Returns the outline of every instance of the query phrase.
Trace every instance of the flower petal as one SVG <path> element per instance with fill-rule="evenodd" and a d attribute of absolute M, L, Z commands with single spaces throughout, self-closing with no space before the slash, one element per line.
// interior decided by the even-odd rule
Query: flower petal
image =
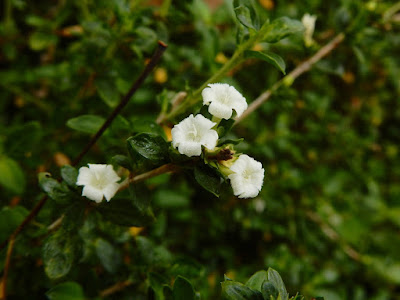
<path fill-rule="evenodd" d="M 218 133 L 214 130 L 209 130 L 203 137 L 201 141 L 202 145 L 204 145 L 207 149 L 212 150 L 214 149 L 217 144 L 218 138 Z"/>
<path fill-rule="evenodd" d="M 90 184 L 90 183 L 92 179 L 92 173 L 88 167 L 82 167 L 79 169 L 79 173 L 76 184 L 79 186 L 83 185 Z"/>
<path fill-rule="evenodd" d="M 110 201 L 112 197 L 114 197 L 119 188 L 120 185 L 117 183 L 111 183 L 107 185 L 102 191 L 105 197 L 108 202 Z"/>
<path fill-rule="evenodd" d="M 210 113 L 211 114 L 216 117 L 222 119 L 229 119 L 232 115 L 232 107 L 229 106 L 216 101 L 214 101 L 209 105 L 209 109 L 208 109 Z"/>
<path fill-rule="evenodd" d="M 108 182 L 113 183 L 119 181 L 121 179 L 114 170 L 112 165 L 107 165 L 106 168 L 104 175 L 104 179 Z"/>
<path fill-rule="evenodd" d="M 184 142 L 179 145 L 178 150 L 180 153 L 186 155 L 190 157 L 195 156 L 200 156 L 201 154 L 201 145 L 200 143 L 190 142 Z"/>
<path fill-rule="evenodd" d="M 83 188 L 82 192 L 82 196 L 84 196 L 96 202 L 96 203 L 100 203 L 102 201 L 103 197 L 103 192 L 100 190 L 89 185 L 87 185 Z"/>

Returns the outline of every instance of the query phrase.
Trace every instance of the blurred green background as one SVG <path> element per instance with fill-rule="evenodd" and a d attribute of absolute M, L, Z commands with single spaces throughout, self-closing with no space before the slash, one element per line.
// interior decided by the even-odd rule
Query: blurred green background
<path fill-rule="evenodd" d="M 87 299 L 106 297 L 110 299 L 147 299 L 149 285 L 157 290 L 161 283 L 170 284 L 177 275 L 187 277 L 203 299 L 219 299 L 224 274 L 242 283 L 256 271 L 272 267 L 280 273 L 290 294 L 302 293 L 307 298 L 322 296 L 329 300 L 344 299 L 400 299 L 400 96 L 400 5 L 394 1 L 289 1 L 253 0 L 262 21 L 285 16 L 299 20 L 307 13 L 317 16 L 313 45 L 305 47 L 302 32 L 277 43 L 258 46 L 281 55 L 289 72 L 343 30 L 347 38 L 337 49 L 289 86 L 282 86 L 263 106 L 232 129 L 232 138 L 246 138 L 237 148 L 262 162 L 266 172 L 264 187 L 257 199 L 236 199 L 229 190 L 217 198 L 200 187 L 191 177 L 181 173 L 156 177 L 139 186 L 136 192 L 151 202 L 157 221 L 142 229 L 122 227 L 89 215 L 73 234 L 81 248 L 67 277 L 55 281 L 47 278 L 43 267 L 41 247 L 49 225 L 60 215 L 57 206 L 50 202 L 17 241 L 8 281 L 9 299 L 41 299 L 50 288 L 64 281 L 74 281 L 81 286 Z M 113 155 L 126 153 L 125 140 L 134 132 L 163 131 L 152 123 L 159 114 L 163 98 L 171 99 L 175 92 L 195 90 L 222 66 L 235 50 L 237 25 L 231 1 L 52 0 L 44 1 L 4 0 L 2 4 L 0 35 L 0 242 L 4 241 L 41 197 L 36 174 L 42 170 L 58 175 L 60 166 L 67 164 L 80 152 L 90 136 L 108 115 L 141 72 L 160 40 L 169 45 L 159 65 L 82 163 L 110 163 Z M 232 69 L 223 80 L 240 90 L 249 103 L 284 75 L 272 66 L 259 60 L 249 60 Z M 82 115 L 94 115 L 85 129 L 68 120 Z M 110 296 L 103 291 L 119 282 L 128 284 Z M 164 131 L 182 119 L 183 115 L 164 123 Z M 0 251 L 0 270 L 4 270 L 5 248 Z"/>

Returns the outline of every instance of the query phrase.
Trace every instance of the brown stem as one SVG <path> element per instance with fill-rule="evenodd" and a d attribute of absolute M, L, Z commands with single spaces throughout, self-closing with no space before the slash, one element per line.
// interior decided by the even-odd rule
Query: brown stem
<path fill-rule="evenodd" d="M 110 295 L 120 291 L 133 284 L 134 283 L 130 280 L 126 280 L 122 282 L 118 282 L 112 286 L 106 289 L 105 289 L 99 293 L 99 296 L 102 298 L 106 297 Z"/>
<path fill-rule="evenodd" d="M 178 166 L 173 164 L 165 164 L 160 167 L 142 174 L 135 176 L 131 178 L 128 178 L 120 184 L 120 187 L 118 191 L 119 192 L 129 187 L 130 184 L 135 183 L 154 177 L 165 173 L 172 172 L 176 171 L 178 168 Z"/>
<path fill-rule="evenodd" d="M 261 106 L 265 102 L 269 99 L 274 92 L 282 86 L 285 82 L 291 83 L 301 75 L 306 72 L 310 70 L 313 65 L 331 52 L 344 40 L 345 36 L 342 32 L 336 36 L 336 37 L 323 47 L 316 53 L 310 58 L 302 63 L 287 75 L 277 82 L 268 90 L 262 93 L 257 99 L 252 102 L 244 113 L 240 117 L 236 118 L 235 125 L 241 121 Z"/>
<path fill-rule="evenodd" d="M 338 233 L 328 224 L 324 222 L 324 221 L 319 215 L 312 211 L 307 211 L 306 213 L 308 218 L 319 226 L 324 234 L 331 240 L 338 243 L 342 246 L 343 250 L 349 257 L 358 262 L 361 260 L 361 254 L 358 252 L 344 241 L 342 239 Z"/>
<path fill-rule="evenodd" d="M 10 267 L 12 254 L 14 246 L 15 241 L 15 237 L 11 237 L 11 238 L 9 241 L 6 258 L 3 275 L 2 289 L 1 294 L 2 292 L 2 300 L 6 300 L 7 296 L 7 280 Z"/>
<path fill-rule="evenodd" d="M 84 156 L 91 148 L 110 125 L 115 118 L 126 105 L 134 94 L 154 68 L 168 46 L 164 43 L 159 40 L 157 49 L 150 61 L 145 68 L 137 80 L 135 81 L 130 89 L 119 104 L 110 115 L 103 125 L 91 139 L 82 151 L 76 158 L 71 165 L 76 166 Z"/>

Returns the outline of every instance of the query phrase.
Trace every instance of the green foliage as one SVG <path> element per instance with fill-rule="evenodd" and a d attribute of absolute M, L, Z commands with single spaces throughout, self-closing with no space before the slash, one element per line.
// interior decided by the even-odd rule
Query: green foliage
<path fill-rule="evenodd" d="M 42 299 L 44 294 L 50 299 L 216 299 L 323 299 L 369 299 L 374 300 L 395 299 L 399 293 L 400 227 L 399 95 L 400 62 L 399 5 L 392 1 L 288 1 L 234 0 L 211 8 L 208 1 L 156 1 L 103 0 L 97 1 L 23 1 L 5 0 L 0 25 L 0 111 L 0 243 L 5 241 L 40 201 L 44 191 L 50 199 L 16 238 L 10 263 L 6 288 L 9 299 Z M 211 82 L 224 82 L 235 86 L 250 104 L 282 78 L 284 84 L 272 93 L 269 100 L 233 127 L 233 120 L 222 120 L 217 128 L 220 138 L 218 147 L 247 153 L 263 163 L 266 176 L 261 194 L 255 199 L 237 199 L 221 180 L 222 167 L 217 169 L 218 152 L 191 159 L 170 146 L 170 129 L 187 115 L 201 111 L 201 87 Z M 151 171 L 168 163 L 181 168 L 144 181 L 120 192 L 110 202 L 94 203 L 81 195 L 82 187 L 76 187 L 78 168 L 89 163 L 111 163 L 123 180 Z M 145 67 L 157 46 L 158 39 L 169 45 L 156 69 L 139 88 L 128 104 L 78 165 L 68 166 L 100 127 Z M 283 77 L 320 50 L 340 32 L 345 34 L 345 39 L 298 78 Z M 317 17 L 311 46 L 304 41 L 307 30 L 300 20 L 307 13 Z M 0 252 L 0 270 L 5 264 L 7 244 Z M 168 116 L 160 127 L 155 121 L 161 112 Z M 188 94 L 184 99 L 175 98 L 182 90 Z M 184 107 L 175 114 L 168 115 L 175 107 Z M 224 281 L 224 273 L 233 279 Z"/>
<path fill-rule="evenodd" d="M 25 182 L 24 172 L 23 171 L 16 161 L 10 158 L 0 154 L 0 184 L 10 191 L 15 194 L 21 194 L 24 192 L 26 183 Z"/>
<path fill-rule="evenodd" d="M 67 126 L 78 131 L 80 131 L 86 133 L 93 134 L 97 132 L 103 124 L 105 120 L 101 117 L 93 115 L 81 115 L 83 116 L 76 117 L 71 119 L 67 121 Z"/>
<path fill-rule="evenodd" d="M 148 169 L 152 166 L 155 167 L 160 165 L 166 162 L 168 155 L 168 145 L 166 141 L 160 136 L 154 134 L 146 133 L 141 133 L 127 139 L 127 143 L 129 152 L 131 156 L 134 166 L 134 170 L 139 172 Z"/>
<path fill-rule="evenodd" d="M 46 294 L 49 300 L 83 300 L 85 299 L 82 287 L 77 283 L 75 282 L 66 282 L 59 284 L 50 289 Z"/>

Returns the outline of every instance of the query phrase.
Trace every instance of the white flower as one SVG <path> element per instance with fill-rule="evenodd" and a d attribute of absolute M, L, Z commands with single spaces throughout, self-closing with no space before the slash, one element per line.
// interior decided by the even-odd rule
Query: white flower
<path fill-rule="evenodd" d="M 203 103 L 205 105 L 209 105 L 209 112 L 214 116 L 221 119 L 230 119 L 232 115 L 232 110 L 236 110 L 237 116 L 243 115 L 242 114 L 247 108 L 247 104 L 246 100 L 234 87 L 227 84 L 217 83 L 213 84 L 209 84 L 207 88 L 202 91 Z"/>
<path fill-rule="evenodd" d="M 306 13 L 302 18 L 302 20 L 301 20 L 305 28 L 304 35 L 305 46 L 310 47 L 313 43 L 313 39 L 312 37 L 314 32 L 316 19 L 317 19 L 317 16 Z"/>
<path fill-rule="evenodd" d="M 263 183 L 264 174 L 264 170 L 261 163 L 255 160 L 247 155 L 242 154 L 232 165 L 229 169 L 235 173 L 228 176 L 230 180 L 234 193 L 234 195 L 240 198 L 253 198 L 257 196 L 262 187 Z"/>
<path fill-rule="evenodd" d="M 192 113 L 190 116 L 180 122 L 179 124 L 175 125 L 171 132 L 172 138 L 172 144 L 174 148 L 178 148 L 179 152 L 190 157 L 193 156 L 200 156 L 202 149 L 201 147 L 204 146 L 210 150 L 214 149 L 217 143 L 218 139 L 218 135 L 216 131 L 212 129 L 216 124 L 203 116 L 199 114 L 194 117 Z"/>
<path fill-rule="evenodd" d="M 118 181 L 121 179 L 116 173 L 113 169 L 112 165 L 98 164 L 88 164 L 89 168 L 87 167 L 82 167 L 79 169 L 79 173 L 76 184 L 79 186 L 84 186 L 82 191 L 82 195 L 98 203 L 102 202 L 103 194 L 108 202 L 116 193 L 119 187 Z"/>

